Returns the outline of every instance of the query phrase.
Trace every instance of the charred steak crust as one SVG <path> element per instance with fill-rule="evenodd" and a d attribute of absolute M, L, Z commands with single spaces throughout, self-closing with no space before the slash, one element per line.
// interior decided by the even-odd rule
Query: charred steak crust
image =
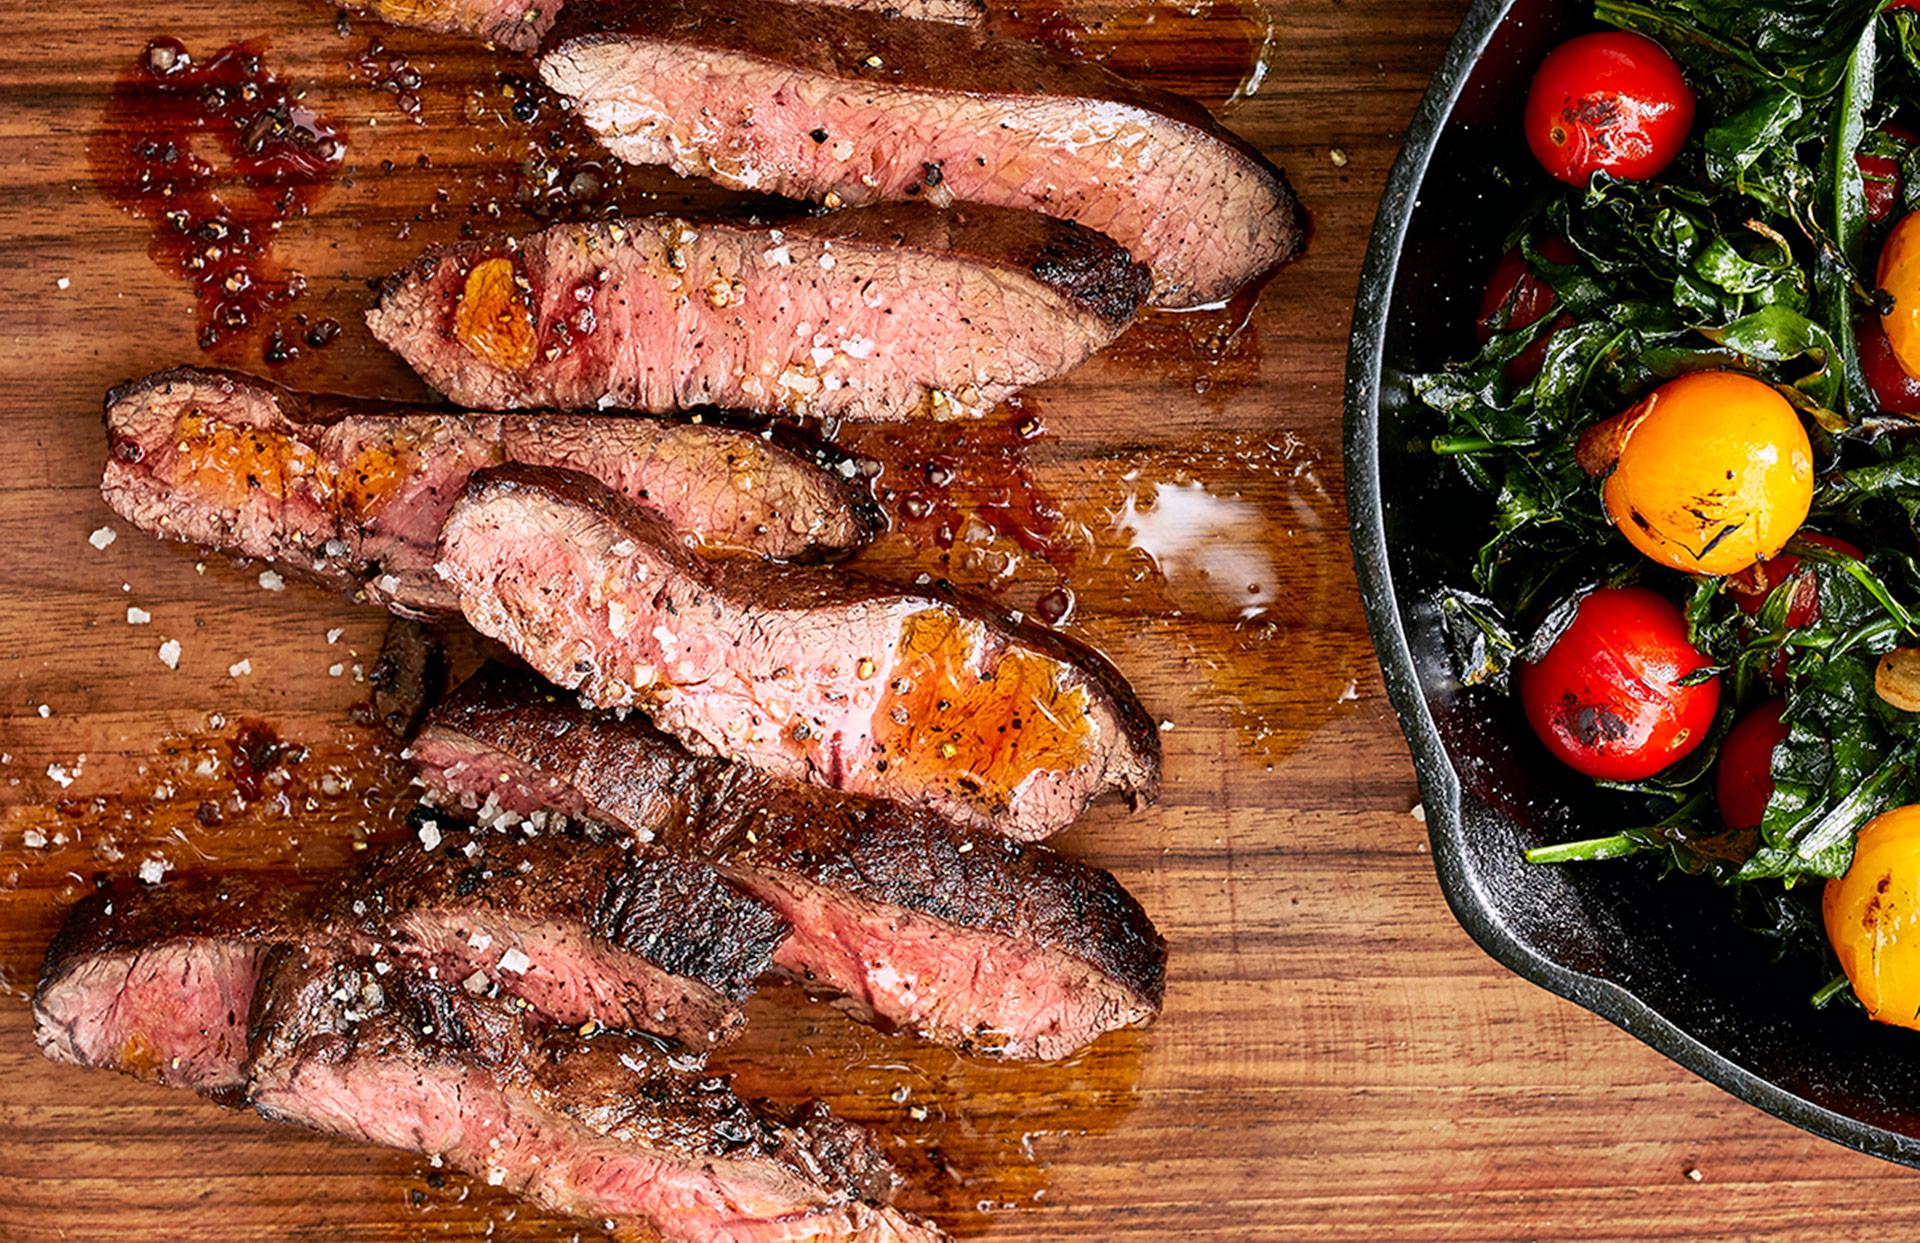
<path fill-rule="evenodd" d="M 885 779 L 884 797 L 917 802 L 1030 841 L 1064 829 L 1097 793 L 1117 789 L 1136 807 L 1157 797 L 1161 765 L 1159 731 L 1123 676 L 1104 657 L 1068 637 L 1025 622 L 1013 623 L 996 605 L 947 589 L 905 591 L 841 569 L 827 574 L 802 567 L 703 561 L 664 539 L 658 522 L 591 478 L 573 472 L 510 465 L 474 473 L 443 537 L 439 567 L 446 574 L 463 515 L 495 498 L 518 498 L 567 511 L 571 530 L 586 514 L 631 537 L 620 542 L 646 545 L 686 585 L 698 609 L 732 607 L 767 611 L 847 610 L 891 600 L 951 607 L 958 616 L 990 626 L 1004 641 L 1000 659 L 1022 648 L 1055 661 L 1078 678 L 1089 697 L 1084 710 L 1090 721 L 1105 713 L 1118 737 L 1094 739 L 1098 750 L 1083 757 L 1069 772 L 1035 772 L 1069 783 L 1015 804 L 1027 791 L 959 793 L 965 785 L 946 776 Z M 523 617 L 504 625 L 525 630 L 511 635 L 488 629 L 515 610 L 492 597 L 477 606 L 463 592 L 463 607 L 470 623 L 509 644 L 563 641 L 553 617 Z M 810 760 L 805 773 L 818 783 L 846 789 L 844 773 L 824 772 Z M 630 686 L 629 693 L 659 719 L 657 692 Z M 558 583 L 542 583 L 541 594 L 559 590 Z M 667 600 L 670 586 L 661 584 L 656 599 Z M 483 625 L 475 612 L 497 610 Z M 497 591 L 502 582 L 489 579 L 483 590 Z M 853 654 L 835 653 L 852 667 Z M 454 567 L 448 577 L 457 582 L 462 572 Z M 774 758 L 765 754 L 755 761 L 764 766 Z M 576 669 L 573 684 L 585 685 Z M 717 745 L 702 737 L 705 750 Z"/>
<path fill-rule="evenodd" d="M 657 1158 L 722 1191 L 743 1171 L 756 1180 L 748 1196 L 764 1204 L 769 1182 L 784 1184 L 795 1201 L 778 1221 L 833 1211 L 865 1228 L 823 1231 L 819 1238 L 936 1240 L 940 1232 L 887 1209 L 900 1178 L 867 1133 L 814 1104 L 789 1113 L 735 1096 L 725 1078 L 705 1074 L 700 1061 L 669 1054 L 643 1039 L 604 1034 L 591 1037 L 540 1026 L 519 1008 L 416 973 L 376 971 L 373 960 L 285 945 L 269 955 L 250 1020 L 250 1098 L 263 1116 L 365 1140 L 433 1151 L 436 1138 L 455 1137 L 450 1163 L 571 1214 L 610 1219 L 618 1210 L 602 1198 L 621 1189 L 606 1160 L 591 1163 L 587 1180 L 567 1179 L 568 1162 L 588 1149 L 601 1156 Z M 720 1239 L 734 1212 L 723 1204 L 674 1203 L 647 1223 L 667 1240 Z M 495 1113 L 531 1124 L 532 1135 L 512 1129 L 488 1145 L 485 1118 Z M 354 1092 L 350 1074 L 367 1069 L 392 1090 L 369 1100 Z M 399 1120 L 423 1115 L 435 1135 Z M 437 1097 L 432 1088 L 445 1079 L 452 1087 Z M 438 1112 L 451 1099 L 454 1117 Z"/>
<path fill-rule="evenodd" d="M 468 414 L 422 405 L 297 392 L 240 373 L 180 366 L 114 387 L 104 402 L 109 452 L 101 492 L 116 512 L 150 533 L 273 560 L 338 590 L 364 591 L 403 614 L 429 615 L 454 609 L 429 567 L 440 524 L 470 469 L 517 457 L 591 471 L 667 517 L 681 535 L 719 551 L 806 560 L 842 555 L 870 541 L 885 523 L 857 460 L 790 427 L 770 431 L 762 422 L 705 410 L 683 419 L 620 415 Z"/>
<path fill-rule="evenodd" d="M 407 938 L 406 928 L 413 919 L 428 918 L 459 924 L 463 913 L 581 928 L 589 941 L 640 958 L 661 972 L 694 983 L 733 1003 L 750 996 L 788 930 L 784 921 L 764 904 L 706 864 L 634 847 L 625 841 L 592 841 L 573 834 L 527 840 L 508 835 L 449 832 L 434 851 L 406 841 L 371 860 L 330 909 L 331 918 L 354 925 L 366 936 Z M 494 957 L 505 946 L 494 936 Z"/>
<path fill-rule="evenodd" d="M 366 320 L 374 334 L 439 391 L 477 408 L 582 407 L 608 402 L 659 412 L 721 403 L 766 414 L 898 421 L 925 412 L 939 418 L 978 414 L 1023 388 L 1064 374 L 1125 330 L 1151 287 L 1151 273 L 1111 239 L 1069 221 L 978 203 L 939 208 L 896 201 L 758 225 L 657 216 L 558 225 L 525 236 L 433 246 L 384 281 Z M 501 264 L 511 268 L 510 284 L 480 282 L 483 270 Z M 593 317 L 589 332 L 571 326 L 583 292 Z M 505 317 L 511 330 L 490 327 L 497 319 L 462 317 L 474 305 Z"/>
<path fill-rule="evenodd" d="M 581 797 L 581 813 L 649 840 L 665 850 L 727 869 L 792 874 L 869 902 L 1008 937 L 1084 961 L 1156 1011 L 1164 995 L 1166 946 L 1144 910 L 1113 876 L 1039 845 L 1025 845 L 918 810 L 777 779 L 719 758 L 692 756 L 636 714 L 623 719 L 585 709 L 529 672 L 493 663 L 467 680 L 432 712 L 421 741 L 452 734 L 516 759 Z"/>
<path fill-rule="evenodd" d="M 243 1081 L 246 1019 L 260 958 L 296 924 L 301 902 L 286 889 L 236 875 L 185 877 L 154 887 L 122 877 L 75 903 L 48 948 L 33 1002 L 36 1041 L 51 1060 L 114 1070 L 193 1090 L 230 1104 Z"/>
<path fill-rule="evenodd" d="M 429 705 L 443 693 L 446 684 L 447 652 L 441 636 L 418 620 L 395 616 L 388 624 L 376 662 L 366 674 L 371 696 L 352 711 L 355 719 L 377 724 L 393 736 L 404 739 L 413 735 Z"/>
<path fill-rule="evenodd" d="M 814 107 L 829 85 L 879 110 L 900 92 L 932 100 L 1071 101 L 1091 113 L 1121 110 L 1147 124 L 1175 127 L 1168 144 L 1202 151 L 1201 170 L 1216 162 L 1231 171 L 1212 174 L 1228 184 L 1234 176 L 1261 200 L 1263 250 L 1238 277 L 1251 282 L 1297 256 L 1306 242 L 1305 217 L 1283 171 L 1194 100 L 1122 77 L 1095 63 L 984 29 L 955 30 L 889 19 L 878 12 L 838 9 L 810 13 L 803 29 L 796 29 L 790 6 L 779 0 L 596 0 L 569 5 L 541 46 L 541 69 L 549 84 L 570 95 L 619 88 L 618 78 L 602 80 L 599 70 L 574 71 L 567 60 L 598 47 L 621 48 L 640 40 L 680 49 L 688 60 L 721 57 L 768 67 L 767 81 L 785 83 L 781 99 L 794 108 Z M 797 164 L 775 159 L 761 164 L 728 148 L 722 160 L 749 160 L 750 176 L 775 192 L 819 199 L 825 189 Z M 908 193 L 954 194 L 944 160 L 913 181 Z M 1036 202 L 989 200 L 1071 217 L 1081 214 L 1053 188 Z M 726 106 L 724 63 L 704 80 L 717 112 Z M 938 122 L 923 121 L 907 141 L 938 145 Z M 863 185 L 850 174 L 833 180 L 853 202 L 865 201 Z M 982 168 L 998 164 L 990 134 L 981 134 L 977 157 Z M 1183 177 L 1165 193 L 1205 194 L 1214 188 Z M 1201 302 L 1225 297 L 1232 289 L 1203 289 Z M 813 133 L 813 143 L 823 147 L 839 135 Z M 1103 195 L 1110 209 L 1114 194 L 1133 192 L 1109 187 Z M 623 134 L 603 134 L 618 151 Z M 990 193 L 1008 194 L 1008 187 L 990 182 Z M 1154 255 L 1136 252 L 1133 258 L 1152 264 Z M 730 143 L 723 125 L 717 132 L 720 144 Z M 1204 239 L 1188 239 L 1187 246 L 1207 246 Z M 853 159 L 834 168 L 855 169 Z"/>

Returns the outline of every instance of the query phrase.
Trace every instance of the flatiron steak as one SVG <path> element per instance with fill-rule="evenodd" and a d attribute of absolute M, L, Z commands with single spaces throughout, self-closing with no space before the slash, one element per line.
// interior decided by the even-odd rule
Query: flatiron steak
<path fill-rule="evenodd" d="M 866 543 L 882 521 L 856 472 L 831 450 L 804 448 L 797 436 L 771 442 L 746 426 L 708 419 L 695 423 L 642 417 L 472 414 L 349 398 L 300 394 L 239 373 L 176 367 L 118 387 L 106 396 L 108 455 L 101 491 L 114 510 L 146 532 L 230 553 L 270 559 L 343 590 L 358 591 L 407 615 L 451 611 L 451 600 L 429 570 L 442 521 L 470 471 L 510 460 L 584 470 L 658 513 L 685 539 L 709 552 L 803 559 L 844 554 Z"/>
<path fill-rule="evenodd" d="M 1123 79 L 1102 67 L 1013 38 L 845 9 L 815 11 L 801 24 L 782 0 L 616 0 L 569 5 L 544 47 L 539 64 L 543 80 L 569 99 L 612 152 L 633 164 L 661 164 L 732 187 L 839 205 L 908 200 L 990 204 L 1074 220 L 1113 239 L 1153 270 L 1153 303 L 1182 308 L 1217 303 L 1295 255 L 1304 241 L 1304 218 L 1282 172 L 1191 100 Z"/>
<path fill-rule="evenodd" d="M 726 1042 L 745 1026 L 742 1006 L 788 933 L 787 924 L 773 908 L 708 865 L 617 840 L 595 841 L 555 832 L 529 836 L 464 831 L 429 820 L 421 826 L 432 849 L 410 840 L 383 851 L 330 895 L 321 912 L 322 940 L 329 944 L 378 946 L 425 965 L 477 994 L 516 998 L 555 1023 L 647 1031 L 699 1050 Z"/>
<path fill-rule="evenodd" d="M 231 1097 L 244 1083 L 247 1019 L 262 956 L 287 935 L 298 905 L 285 889 L 262 885 L 239 876 L 199 876 L 152 887 L 127 878 L 106 885 L 75 904 L 49 947 L 33 1003 L 36 1042 L 52 1061 L 112 1070 L 217 1097 Z"/>
<path fill-rule="evenodd" d="M 978 415 L 1017 390 L 1065 374 L 1128 327 L 1147 289 L 1149 275 L 1117 243 L 1077 225 L 1026 212 L 972 205 L 945 212 L 920 204 L 889 204 L 765 226 L 659 217 L 557 225 L 530 236 L 432 250 L 390 280 L 368 319 L 372 332 L 450 400 L 480 409 L 623 407 L 655 412 L 710 405 L 760 412 L 881 421 Z"/>
<path fill-rule="evenodd" d="M 490 664 L 437 706 L 410 749 L 430 800 L 500 827 L 529 819 L 548 826 L 554 813 L 616 828 L 654 849 L 710 864 L 779 912 L 792 928 L 773 961 L 865 1022 L 903 1030 L 983 1056 L 1013 1060 L 1062 1058 L 1110 1030 L 1151 1021 L 1160 1008 L 1166 948 L 1143 909 L 1113 876 L 1036 844 L 1023 844 L 919 810 L 784 780 L 721 759 L 691 756 L 639 716 L 590 711 L 526 672 Z"/>
<path fill-rule="evenodd" d="M 889 1206 L 899 1179 L 868 1134 L 814 1106 L 785 1117 L 735 1096 L 727 1082 L 640 1039 L 542 1028 L 513 1006 L 473 995 L 458 984 L 411 973 L 378 974 L 369 960 L 287 947 L 270 958 L 253 1016 L 249 1095 L 261 1115 L 340 1136 L 426 1154 L 559 1212 L 608 1225 L 614 1238 L 690 1243 L 751 1243 L 795 1240 L 918 1243 L 944 1238 L 940 1231 Z"/>
<path fill-rule="evenodd" d="M 663 729 L 697 752 L 749 762 L 778 777 L 901 802 L 1027 841 L 1065 829 L 1097 793 L 1116 791 L 1137 802 L 1155 795 L 1159 772 L 1158 732 L 1122 677 L 1092 651 L 1044 630 L 1001 622 L 987 608 L 927 590 L 900 589 L 840 570 L 699 560 L 674 541 L 662 523 L 597 482 L 577 473 L 512 466 L 477 473 L 447 519 L 438 565 L 475 629 L 505 644 L 548 680 L 599 707 L 642 706 Z"/>

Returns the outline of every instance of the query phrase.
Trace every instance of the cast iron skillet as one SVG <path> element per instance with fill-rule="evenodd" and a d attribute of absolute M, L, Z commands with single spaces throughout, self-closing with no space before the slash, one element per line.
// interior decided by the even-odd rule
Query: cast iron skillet
<path fill-rule="evenodd" d="M 1451 677 L 1431 597 L 1437 583 L 1466 584 L 1465 560 L 1485 536 L 1484 511 L 1470 493 L 1450 486 L 1429 452 L 1403 378 L 1471 350 L 1471 320 L 1507 229 L 1546 180 L 1525 153 L 1517 121 L 1531 71 L 1548 48 L 1589 26 L 1585 5 L 1559 0 L 1477 0 L 1423 100 L 1380 207 L 1358 295 L 1347 380 L 1345 449 L 1354 558 L 1376 647 L 1417 768 L 1439 881 L 1459 921 L 1484 949 L 1512 970 L 1616 1023 L 1668 1057 L 1761 1109 L 1825 1137 L 1891 1160 L 1920 1166 L 1920 1035 L 1872 1023 L 1846 1004 L 1815 1011 L 1807 998 L 1822 983 L 1817 966 L 1776 962 L 1766 942 L 1730 924 L 1724 895 L 1706 882 L 1661 878 L 1646 859 L 1539 868 L 1520 858 L 1529 846 L 1612 832 L 1604 800 L 1541 751 L 1510 699 L 1460 687 Z"/>

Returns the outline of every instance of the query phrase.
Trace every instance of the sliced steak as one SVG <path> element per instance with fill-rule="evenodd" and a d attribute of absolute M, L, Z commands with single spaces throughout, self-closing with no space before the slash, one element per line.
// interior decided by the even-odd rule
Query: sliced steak
<path fill-rule="evenodd" d="M 800 24 L 781 0 L 578 0 L 564 11 L 539 60 L 543 80 L 569 98 L 613 153 L 632 163 L 661 164 L 726 185 L 838 205 L 921 198 L 1023 208 L 1073 220 L 1116 240 L 1153 271 L 1153 302 L 1174 308 L 1216 303 L 1296 254 L 1304 241 L 1303 216 L 1282 172 L 1191 100 L 1127 81 L 1101 67 L 1012 38 L 847 10 L 819 11 Z"/>
<path fill-rule="evenodd" d="M 938 1230 L 887 1206 L 898 1178 L 866 1133 L 815 1106 L 787 1119 L 737 1098 L 726 1083 L 637 1039 L 542 1032 L 513 1006 L 470 995 L 457 985 L 404 973 L 375 974 L 367 961 L 289 950 L 274 955 L 253 1017 L 250 1097 L 264 1116 L 371 1143 L 440 1156 L 449 1164 L 566 1214 L 613 1224 L 615 1237 L 708 1243 L 787 1240 L 923 1241 L 943 1238 Z"/>
<path fill-rule="evenodd" d="M 612 405 L 657 412 L 713 404 L 761 412 L 872 420 L 956 417 L 982 412 L 1017 390 L 1067 372 L 1127 328 L 1148 285 L 1148 274 L 1119 245 L 1080 226 L 1025 212 L 975 206 L 944 212 L 922 205 L 883 205 L 766 227 L 662 217 L 558 225 L 527 237 L 434 249 L 392 279 L 367 319 L 375 335 L 452 400 L 481 409 Z"/>
<path fill-rule="evenodd" d="M 1136 802 L 1155 795 L 1159 770 L 1158 733 L 1122 677 L 1096 653 L 1048 632 L 1001 623 L 983 605 L 884 585 L 848 572 L 698 560 L 672 540 L 662 523 L 585 475 L 514 466 L 476 473 L 446 522 L 438 565 L 475 629 L 502 642 L 549 680 L 601 707 L 642 706 L 663 728 L 698 753 L 742 760 L 784 778 L 919 806 L 1027 841 L 1065 829 L 1095 795 L 1115 789 Z"/>
<path fill-rule="evenodd" d="M 439 32 L 469 34 L 514 52 L 532 52 L 551 28 L 565 0 L 333 0 L 340 7 L 362 13 L 392 24 Z M 878 13 L 938 22 L 972 25 L 985 20 L 984 0 L 812 0 L 815 4 L 865 9 Z"/>
<path fill-rule="evenodd" d="M 288 932 L 296 917 L 296 902 L 284 888 L 263 886 L 239 876 L 200 876 L 151 886 L 128 880 L 115 881 L 77 903 L 49 947 L 34 999 L 35 1039 L 52 1061 L 113 1070 L 218 1097 L 229 1097 L 243 1085 L 247 1018 L 262 955 Z"/>
<path fill-rule="evenodd" d="M 470 471 L 507 460 L 585 470 L 659 513 L 683 536 L 710 552 L 738 551 L 785 559 L 844 553 L 871 539 L 882 520 L 847 458 L 829 455 L 820 464 L 743 426 L 614 416 L 461 414 L 388 403 L 300 394 L 236 373 L 178 367 L 113 389 L 105 403 L 110 450 L 101 491 L 114 510 L 144 531 L 238 554 L 271 559 L 345 590 L 358 590 L 407 614 L 451 611 L 451 599 L 429 570 L 442 521 Z"/>
<path fill-rule="evenodd" d="M 591 819 L 682 857 L 709 862 L 778 910 L 793 927 L 774 961 L 862 1019 L 996 1058 L 1047 1059 L 1063 1057 L 1110 1030 L 1150 1021 L 1158 1012 L 1164 985 L 1165 946 L 1145 912 L 1112 876 L 1037 845 L 1020 845 L 985 830 L 956 826 L 936 815 L 779 779 L 719 759 L 692 757 L 642 719 L 588 711 L 524 671 L 486 666 L 436 708 L 411 749 L 430 798 L 499 824 L 549 811 Z"/>
<path fill-rule="evenodd" d="M 370 696 L 351 710 L 354 721 L 376 725 L 402 740 L 412 735 L 429 705 L 444 692 L 447 672 L 447 655 L 444 642 L 426 623 L 405 617 L 391 618 L 374 664 L 367 674 Z"/>
<path fill-rule="evenodd" d="M 381 853 L 340 889 L 322 917 L 328 943 L 376 943 L 435 966 L 438 976 L 480 994 L 515 996 L 558 1023 L 649 1031 L 701 1050 L 737 1036 L 745 1021 L 742 1006 L 788 932 L 777 911 L 706 864 L 635 847 L 628 840 L 534 839 L 441 829 L 429 821 L 424 841 L 407 841 Z"/>

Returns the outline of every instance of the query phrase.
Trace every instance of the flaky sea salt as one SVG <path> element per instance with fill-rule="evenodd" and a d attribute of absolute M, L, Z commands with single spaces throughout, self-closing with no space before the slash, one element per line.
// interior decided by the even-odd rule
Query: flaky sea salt
<path fill-rule="evenodd" d="M 442 840 L 442 835 L 435 821 L 425 821 L 418 830 L 418 836 L 424 849 L 429 852 L 438 848 Z"/>
<path fill-rule="evenodd" d="M 285 581 L 282 575 L 272 570 L 263 570 L 258 577 L 259 586 L 264 590 L 276 592 L 284 590 Z"/>
<path fill-rule="evenodd" d="M 250 658 L 245 658 L 230 665 L 228 669 L 229 676 L 233 678 L 250 675 L 252 671 Z"/>
<path fill-rule="evenodd" d="M 172 862 L 161 856 L 155 856 L 142 861 L 138 871 L 139 879 L 148 884 L 158 884 L 173 866 Z"/>
<path fill-rule="evenodd" d="M 502 956 L 498 964 L 500 971 L 515 974 L 523 974 L 531 967 L 531 959 L 517 948 L 510 948 Z"/>
<path fill-rule="evenodd" d="M 177 669 L 181 658 L 181 645 L 177 640 L 168 639 L 159 646 L 157 658 L 170 669 Z"/>
<path fill-rule="evenodd" d="M 88 538 L 88 542 L 97 550 L 104 550 L 117 540 L 117 533 L 110 527 L 104 526 L 93 531 Z"/>
<path fill-rule="evenodd" d="M 337 643 L 344 633 L 344 628 L 330 628 L 326 633 L 326 640 L 329 645 Z"/>
<path fill-rule="evenodd" d="M 129 606 L 126 611 L 126 620 L 128 625 L 142 625 L 149 624 L 152 619 L 150 612 L 136 606 Z"/>

